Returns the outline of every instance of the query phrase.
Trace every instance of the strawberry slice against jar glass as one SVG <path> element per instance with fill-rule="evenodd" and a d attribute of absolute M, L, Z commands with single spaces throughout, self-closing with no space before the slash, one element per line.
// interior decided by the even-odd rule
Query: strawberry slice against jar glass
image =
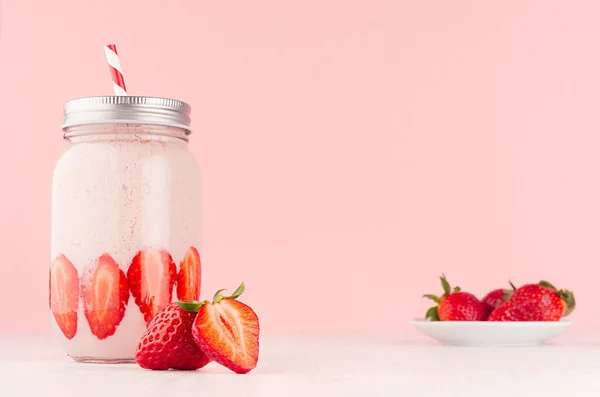
<path fill-rule="evenodd" d="M 200 299 L 201 281 L 201 262 L 198 250 L 194 247 L 190 247 L 187 252 L 183 260 L 180 264 L 180 269 L 177 280 L 177 296 L 179 300 L 184 302 L 198 300 Z"/>
<path fill-rule="evenodd" d="M 82 295 L 84 308 L 84 312 L 92 333 L 100 340 L 107 338 L 115 333 L 125 314 L 126 306 L 129 299 L 129 288 L 126 276 L 111 256 L 106 253 L 100 257 L 89 271 L 83 278 L 82 283 Z"/>
<path fill-rule="evenodd" d="M 50 268 L 50 307 L 55 320 L 65 337 L 70 340 L 75 336 L 77 332 L 79 293 L 79 278 L 77 270 L 69 260 L 63 255 L 59 255 L 53 261 Z"/>
<path fill-rule="evenodd" d="M 162 310 L 172 301 L 172 292 L 177 276 L 176 266 L 171 256 L 167 251 L 149 249 L 140 251 L 133 259 L 128 269 L 127 276 L 131 292 L 147 324 Z"/>

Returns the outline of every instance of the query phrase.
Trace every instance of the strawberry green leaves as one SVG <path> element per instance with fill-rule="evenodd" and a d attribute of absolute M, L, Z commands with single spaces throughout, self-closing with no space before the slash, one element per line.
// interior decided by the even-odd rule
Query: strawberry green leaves
<path fill-rule="evenodd" d="M 225 299 L 236 299 L 244 293 L 245 289 L 245 284 L 242 282 L 238 288 L 229 296 L 223 296 L 222 292 L 227 290 L 225 289 L 221 289 L 216 292 L 212 298 L 212 303 L 218 303 Z M 197 312 L 205 305 L 211 303 L 209 300 L 205 300 L 202 301 L 177 302 L 180 308 L 186 311 L 191 312 Z"/>
<path fill-rule="evenodd" d="M 197 301 L 183 302 L 177 302 L 177 305 L 182 309 L 188 312 L 198 312 L 200 308 L 206 304 L 210 303 L 206 300 L 201 302 Z"/>
<path fill-rule="evenodd" d="M 422 296 L 425 298 L 427 298 L 432 300 L 437 303 L 441 302 L 440 301 L 440 298 L 434 295 L 428 294 Z"/>
<path fill-rule="evenodd" d="M 219 303 L 222 299 L 236 299 L 240 296 L 242 295 L 245 290 L 245 284 L 242 282 L 238 288 L 229 296 L 223 296 L 221 293 L 227 289 L 221 289 L 217 291 L 213 297 L 213 302 Z"/>
<path fill-rule="evenodd" d="M 436 306 L 432 307 L 426 312 L 426 319 L 430 319 L 432 321 L 440 321 L 438 315 L 437 311 L 438 307 Z"/>
<path fill-rule="evenodd" d="M 444 274 L 440 278 L 441 282 L 444 292 L 444 296 L 445 296 L 451 293 L 451 287 Z"/>

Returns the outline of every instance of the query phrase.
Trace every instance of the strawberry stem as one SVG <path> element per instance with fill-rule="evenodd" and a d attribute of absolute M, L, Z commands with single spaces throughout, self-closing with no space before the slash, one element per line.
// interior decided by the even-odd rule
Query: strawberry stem
<path fill-rule="evenodd" d="M 221 289 L 216 292 L 213 297 L 213 302 L 218 304 L 221 300 L 226 299 L 237 299 L 245 290 L 245 284 L 242 282 L 240 285 L 231 295 L 227 296 L 223 296 L 221 293 L 227 289 Z"/>

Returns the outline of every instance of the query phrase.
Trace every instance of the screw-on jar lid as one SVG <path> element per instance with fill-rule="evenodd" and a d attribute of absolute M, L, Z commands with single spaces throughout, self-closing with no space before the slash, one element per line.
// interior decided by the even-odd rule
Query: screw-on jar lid
<path fill-rule="evenodd" d="M 191 134 L 190 120 L 191 107 L 185 103 L 174 99 L 138 96 L 100 96 L 75 99 L 64 104 L 64 121 L 61 127 L 64 130 L 69 127 L 80 125 L 115 123 L 162 125 L 181 128 L 185 130 L 187 135 Z"/>

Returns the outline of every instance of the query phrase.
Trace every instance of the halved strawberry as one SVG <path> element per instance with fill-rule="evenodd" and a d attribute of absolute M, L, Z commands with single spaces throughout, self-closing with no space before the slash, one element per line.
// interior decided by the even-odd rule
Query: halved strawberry
<path fill-rule="evenodd" d="M 77 271 L 71 262 L 63 255 L 59 255 L 52 263 L 50 269 L 50 308 L 59 327 L 67 339 L 71 339 L 76 335 L 77 329 L 79 294 L 79 279 Z"/>
<path fill-rule="evenodd" d="M 199 252 L 195 247 L 190 247 L 187 252 L 183 260 L 180 264 L 180 270 L 178 274 L 177 285 L 177 295 L 179 300 L 184 302 L 198 300 L 200 296 L 201 278 L 201 264 Z"/>
<path fill-rule="evenodd" d="M 221 296 L 222 290 L 218 291 L 213 298 L 213 302 L 180 303 L 180 306 L 186 310 L 198 311 L 192 330 L 192 333 L 197 344 L 210 359 L 240 374 L 246 373 L 256 367 L 259 354 L 259 320 L 255 312 L 248 306 L 236 300 L 243 292 L 245 288 L 243 282 L 238 289 L 230 296 Z"/>
<path fill-rule="evenodd" d="M 89 273 L 85 274 L 82 283 L 82 292 L 84 311 L 86 317 L 92 333 L 101 340 L 113 335 L 124 316 L 127 303 L 129 299 L 129 288 L 127 279 L 124 273 L 110 255 L 104 254 L 97 261 L 91 269 Z"/>
<path fill-rule="evenodd" d="M 155 315 L 161 311 L 171 302 L 172 296 L 172 292 L 177 275 L 177 270 L 170 254 L 163 250 L 145 250 L 138 252 L 133 259 L 128 270 L 127 275 L 131 292 L 147 324 L 152 320 Z"/>

